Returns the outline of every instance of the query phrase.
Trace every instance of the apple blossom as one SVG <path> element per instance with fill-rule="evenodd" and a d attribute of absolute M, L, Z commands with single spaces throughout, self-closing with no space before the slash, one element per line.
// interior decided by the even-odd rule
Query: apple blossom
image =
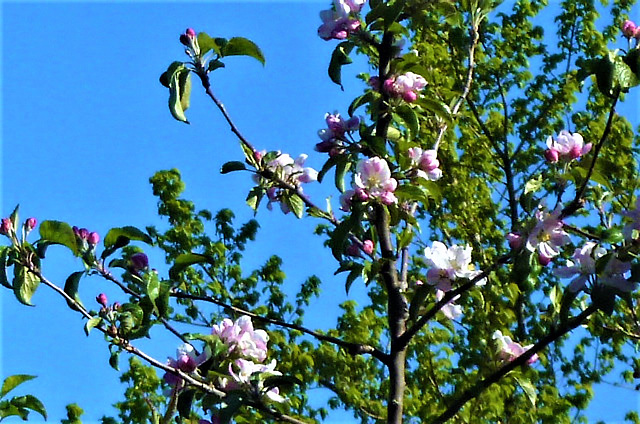
<path fill-rule="evenodd" d="M 357 130 L 359 125 L 360 119 L 357 117 L 353 117 L 349 119 L 344 119 L 337 111 L 332 114 L 326 114 L 325 117 L 327 128 L 318 131 L 318 135 L 322 141 L 316 144 L 315 150 L 322 153 L 330 153 L 342 150 L 343 142 L 346 141 L 345 134 Z"/>
<path fill-rule="evenodd" d="M 442 242 L 436 241 L 431 246 L 424 249 L 425 261 L 430 268 L 427 273 L 427 283 L 436 286 L 436 288 L 445 292 L 451 290 L 453 282 L 459 278 L 464 278 L 471 279 L 479 275 L 481 271 L 473 269 L 471 254 L 472 249 L 469 245 L 465 247 L 454 245 L 448 248 Z M 486 283 L 486 278 L 477 282 L 477 285 L 482 285 Z"/>
<path fill-rule="evenodd" d="M 440 163 L 437 157 L 437 150 L 423 150 L 418 147 L 408 149 L 408 156 L 410 157 L 412 166 L 417 168 L 417 176 L 428 180 L 433 181 L 440 179 L 442 176 L 442 172 L 439 168 Z"/>
<path fill-rule="evenodd" d="M 30 231 L 34 229 L 37 224 L 37 222 L 36 218 L 30 217 L 25 222 L 25 227 L 27 231 Z"/>
<path fill-rule="evenodd" d="M 536 211 L 537 223 L 528 235 L 526 247 L 530 252 L 538 252 L 538 257 L 541 264 L 545 266 L 549 263 L 552 258 L 560 254 L 560 247 L 571 242 L 568 234 L 563 229 L 563 222 L 558 218 L 561 212 L 560 207 L 550 214 L 541 208 Z"/>
<path fill-rule="evenodd" d="M 229 319 L 224 319 L 219 325 L 213 325 L 212 334 L 217 335 L 221 341 L 229 346 L 229 353 L 234 351 L 246 357 L 252 358 L 260 362 L 266 360 L 267 350 L 268 334 L 263 330 L 254 330 L 250 317 L 242 316 L 234 322 Z"/>
<path fill-rule="evenodd" d="M 101 305 L 106 308 L 108 304 L 108 299 L 106 294 L 105 293 L 101 293 L 96 297 L 96 301 Z"/>
<path fill-rule="evenodd" d="M 631 262 L 624 262 L 618 259 L 614 256 L 612 256 L 607 263 L 603 271 L 598 277 L 597 281 L 607 286 L 613 287 L 623 292 L 629 293 L 635 289 L 636 283 L 627 280 L 625 276 L 631 269 Z"/>
<path fill-rule="evenodd" d="M 183 344 L 176 350 L 176 358 L 169 358 L 167 364 L 172 367 L 176 368 L 186 373 L 192 373 L 196 370 L 198 366 L 205 362 L 208 358 L 207 352 L 197 355 L 195 349 L 190 344 Z M 179 385 L 182 380 L 179 376 L 168 371 L 163 377 L 167 384 L 174 386 Z"/>
<path fill-rule="evenodd" d="M 372 240 L 366 240 L 363 242 L 363 246 L 362 250 L 368 255 L 371 255 L 374 251 L 374 244 Z"/>
<path fill-rule="evenodd" d="M 579 291 L 584 288 L 590 276 L 595 275 L 596 269 L 596 260 L 606 254 L 606 250 L 594 242 L 590 241 L 585 243 L 582 247 L 576 249 L 573 255 L 573 260 L 567 260 L 567 265 L 554 270 L 554 274 L 562 278 L 569 278 L 576 275 L 567 288 L 574 293 Z"/>
<path fill-rule="evenodd" d="M 492 339 L 496 341 L 498 348 L 498 355 L 501 360 L 508 361 L 512 361 L 530 349 L 533 345 L 522 346 L 517 343 L 512 341 L 510 337 L 502 335 L 501 331 L 497 330 L 493 333 Z M 539 359 L 538 355 L 535 354 L 530 358 L 525 362 L 530 365 Z"/>
<path fill-rule="evenodd" d="M 560 158 L 567 160 L 577 159 L 586 154 L 592 149 L 592 142 L 585 145 L 582 136 L 578 133 L 574 133 L 572 134 L 565 130 L 561 130 L 556 139 L 554 139 L 550 136 L 548 137 L 546 142 L 548 149 L 545 153 L 545 158 L 551 162 L 557 162 Z"/>
<path fill-rule="evenodd" d="M 383 90 L 390 96 L 400 98 L 408 102 L 414 102 L 417 98 L 417 93 L 426 87 L 427 83 L 425 79 L 420 75 L 408 71 L 407 73 L 390 78 L 384 81 L 383 86 Z"/>
<path fill-rule="evenodd" d="M 264 378 L 274 376 L 282 376 L 280 372 L 275 370 L 276 364 L 276 360 L 272 360 L 269 364 L 256 364 L 251 361 L 243 359 L 238 359 L 229 365 L 229 374 L 233 379 L 236 384 L 226 384 L 226 388 L 231 389 L 244 386 L 251 386 L 256 388 L 258 392 L 262 393 L 264 389 Z M 271 400 L 277 402 L 284 402 L 285 400 L 279 393 L 278 388 L 273 388 L 263 393 Z"/>
<path fill-rule="evenodd" d="M 368 198 L 377 198 L 383 203 L 389 205 L 397 202 L 397 199 L 393 193 L 397 187 L 398 183 L 392 176 L 388 165 L 384 159 L 377 157 L 367 159 L 362 160 L 357 164 L 354 185 L 357 195 L 361 196 L 365 193 Z M 362 189 L 359 194 L 356 189 Z"/>

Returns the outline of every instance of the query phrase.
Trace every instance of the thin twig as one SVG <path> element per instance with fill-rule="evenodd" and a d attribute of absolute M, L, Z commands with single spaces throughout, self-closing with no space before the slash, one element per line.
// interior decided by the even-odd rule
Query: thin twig
<path fill-rule="evenodd" d="M 368 345 L 348 342 L 334 337 L 319 333 L 298 325 L 262 316 L 241 308 L 231 305 L 225 303 L 209 297 L 193 295 L 180 292 L 174 291 L 169 294 L 173 297 L 196 300 L 212 303 L 230 311 L 243 315 L 245 315 L 262 322 L 287 328 L 307 334 L 319 340 L 335 344 L 346 349 L 350 354 L 354 355 L 369 354 L 378 359 L 384 363 L 388 362 L 388 355 L 372 346 Z"/>

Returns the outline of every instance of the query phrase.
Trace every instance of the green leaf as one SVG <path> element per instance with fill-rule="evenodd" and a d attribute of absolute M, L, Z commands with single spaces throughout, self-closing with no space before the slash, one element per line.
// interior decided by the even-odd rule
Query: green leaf
<path fill-rule="evenodd" d="M 543 181 L 542 175 L 538 175 L 537 177 L 532 178 L 526 182 L 524 190 L 524 194 L 534 193 L 541 189 Z"/>
<path fill-rule="evenodd" d="M 233 37 L 221 48 L 221 56 L 230 56 L 237 55 L 248 56 L 256 59 L 263 65 L 265 65 L 265 59 L 263 54 L 259 47 L 255 43 L 248 39 L 241 37 Z"/>
<path fill-rule="evenodd" d="M 161 74 L 159 80 L 162 85 L 168 88 L 170 88 L 170 84 L 171 78 L 179 67 L 184 67 L 184 62 L 174 61 L 169 66 L 165 72 Z"/>
<path fill-rule="evenodd" d="M 513 376 L 517 383 L 522 389 L 534 408 L 535 408 L 537 399 L 537 395 L 535 386 L 531 382 L 531 381 L 523 377 Z"/>
<path fill-rule="evenodd" d="M 12 223 L 13 228 L 16 232 L 17 231 L 19 227 L 19 203 L 14 209 L 9 217 L 9 218 Z"/>
<path fill-rule="evenodd" d="M 19 408 L 29 409 L 40 414 L 46 421 L 47 415 L 46 410 L 43 405 L 41 401 L 32 395 L 25 395 L 23 396 L 17 397 L 11 400 L 11 403 Z"/>
<path fill-rule="evenodd" d="M 111 351 L 110 353 L 109 364 L 114 370 L 119 371 L 119 358 L 120 352 L 121 351 L 117 350 L 115 351 Z"/>
<path fill-rule="evenodd" d="M 292 388 L 296 385 L 304 385 L 303 381 L 293 376 L 279 375 L 281 376 L 271 376 L 266 378 L 263 383 L 263 392 L 269 391 L 271 389 L 275 387 L 287 389 L 288 390 Z"/>
<path fill-rule="evenodd" d="M 208 71 L 211 72 L 216 70 L 217 69 L 226 67 L 225 66 L 225 64 L 221 61 L 218 59 L 214 60 L 211 60 L 208 65 Z"/>
<path fill-rule="evenodd" d="M 168 311 L 169 305 L 169 286 L 160 282 L 158 276 L 155 272 L 150 272 L 145 275 L 148 280 L 146 288 L 147 294 L 153 306 L 153 309 L 159 317 L 164 317 Z"/>
<path fill-rule="evenodd" d="M 226 407 L 220 409 L 217 416 L 221 424 L 229 424 L 236 413 L 244 403 L 240 393 L 234 392 L 230 392 L 224 399 Z"/>
<path fill-rule="evenodd" d="M 239 161 L 229 161 L 231 162 L 226 162 L 222 167 L 220 172 L 222 173 L 220 174 L 225 174 L 236 171 L 245 170 L 247 169 L 244 163 Z"/>
<path fill-rule="evenodd" d="M 349 170 L 351 166 L 351 162 L 346 157 L 342 160 L 338 161 L 336 168 L 335 177 L 335 186 L 341 193 L 345 193 L 345 175 Z"/>
<path fill-rule="evenodd" d="M 178 279 L 179 273 L 188 267 L 195 264 L 208 263 L 214 264 L 213 260 L 209 257 L 201 254 L 193 253 L 188 253 L 184 254 L 181 254 L 176 258 L 172 267 L 170 268 L 169 273 L 170 278 L 174 280 Z"/>
<path fill-rule="evenodd" d="M 109 230 L 104 239 L 104 244 L 105 248 L 111 248 L 124 242 L 124 239 L 121 239 L 122 236 L 128 240 L 123 246 L 128 244 L 128 241 L 141 241 L 152 246 L 153 241 L 149 235 L 136 227 L 130 226 L 126 226 L 124 227 L 116 227 Z"/>
<path fill-rule="evenodd" d="M 13 289 L 12 285 L 9 283 L 6 270 L 9 248 L 8 246 L 2 246 L 0 249 L 0 284 L 5 287 L 9 289 Z"/>
<path fill-rule="evenodd" d="M 184 112 L 189 108 L 190 104 L 191 84 L 191 71 L 185 68 L 185 69 L 178 73 L 179 83 L 179 95 L 181 107 Z"/>
<path fill-rule="evenodd" d="M 6 378 L 3 382 L 2 388 L 0 390 L 0 398 L 2 398 L 12 390 L 21 384 L 37 377 L 32 375 L 16 374 L 18 375 L 13 375 Z"/>
<path fill-rule="evenodd" d="M 409 139 L 414 138 L 418 135 L 419 131 L 419 122 L 417 114 L 415 110 L 408 105 L 404 104 L 394 110 L 395 111 L 410 134 Z"/>
<path fill-rule="evenodd" d="M 602 242 L 613 244 L 619 243 L 624 240 L 624 236 L 620 228 L 611 228 L 602 232 L 601 236 L 602 238 Z"/>
<path fill-rule="evenodd" d="M 425 193 L 421 187 L 414 185 L 409 184 L 405 184 L 400 186 L 396 189 L 394 193 L 400 200 L 404 200 L 417 201 L 427 205 L 428 202 L 428 197 Z"/>
<path fill-rule="evenodd" d="M 180 85 L 180 70 L 176 70 L 173 74 L 170 79 L 169 88 L 170 94 L 169 98 L 168 103 L 169 108 L 172 115 L 175 119 L 181 122 L 189 123 L 185 115 L 180 94 L 183 89 Z"/>
<path fill-rule="evenodd" d="M 257 213 L 257 210 L 259 206 L 261 200 L 264 195 L 264 190 L 259 187 L 255 187 L 250 190 L 246 199 L 246 203 Z"/>
<path fill-rule="evenodd" d="M 39 278 L 24 267 L 16 264 L 14 268 L 13 290 L 16 297 L 20 303 L 29 306 L 35 306 L 30 302 L 31 298 L 37 289 L 40 282 Z"/>
<path fill-rule="evenodd" d="M 41 239 L 49 244 L 59 244 L 67 247 L 77 256 L 79 252 L 78 246 L 76 241 L 76 237 L 71 227 L 67 223 L 58 221 L 48 220 L 42 222 L 39 227 L 39 232 Z"/>
<path fill-rule="evenodd" d="M 79 296 L 78 290 L 80 281 L 85 272 L 79 271 L 71 274 L 66 280 L 64 288 L 64 292 L 76 301 L 79 305 L 83 305 Z M 68 301 L 67 302 L 69 307 L 74 310 L 78 310 L 74 304 Z"/>
<path fill-rule="evenodd" d="M 360 107 L 367 104 L 377 100 L 381 95 L 377 92 L 371 90 L 360 96 L 355 98 L 349 106 L 348 111 L 349 116 L 353 116 L 354 112 Z"/>
<path fill-rule="evenodd" d="M 410 319 L 415 320 L 418 316 L 421 309 L 429 293 L 433 292 L 433 287 L 425 284 L 417 288 L 413 297 L 410 304 L 409 313 Z"/>
<path fill-rule="evenodd" d="M 214 39 L 204 32 L 198 33 L 196 38 L 200 49 L 200 55 L 204 55 L 210 51 L 213 50 L 216 54 L 220 55 L 220 46 L 217 42 L 218 39 Z"/>
<path fill-rule="evenodd" d="M 305 205 L 301 197 L 296 194 L 292 193 L 293 194 L 288 195 L 283 199 L 286 203 L 289 208 L 294 214 L 298 218 L 302 218 L 304 214 Z"/>
<path fill-rule="evenodd" d="M 103 319 L 100 317 L 93 317 L 86 322 L 84 328 L 85 334 L 88 336 L 91 330 L 102 323 Z"/>
<path fill-rule="evenodd" d="M 192 404 L 193 404 L 194 398 L 196 391 L 195 389 L 188 389 L 190 390 L 185 390 L 180 393 L 178 398 L 177 407 L 178 412 L 180 417 L 184 418 L 188 418 L 190 416 Z"/>
<path fill-rule="evenodd" d="M 352 59 L 348 56 L 356 45 L 348 40 L 337 45 L 332 54 L 328 70 L 329 78 L 336 84 L 340 86 L 343 91 L 344 88 L 341 82 L 341 72 L 342 66 L 352 63 Z"/>

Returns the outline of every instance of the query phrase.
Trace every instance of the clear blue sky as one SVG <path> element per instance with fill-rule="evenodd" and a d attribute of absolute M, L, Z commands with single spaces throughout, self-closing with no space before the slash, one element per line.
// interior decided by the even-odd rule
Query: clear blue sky
<path fill-rule="evenodd" d="M 213 105 L 194 84 L 189 126 L 173 121 L 167 109 L 167 91 L 158 82 L 158 77 L 171 61 L 184 59 L 177 37 L 188 26 L 215 36 L 242 36 L 255 40 L 267 58 L 266 68 L 249 58 L 229 58 L 226 69 L 215 72 L 212 85 L 244 133 L 257 147 L 288 152 L 293 156 L 312 150 L 325 113 L 335 110 L 345 112 L 350 100 L 362 90 L 363 84 L 350 78 L 365 65 L 347 67 L 344 93 L 326 77 L 326 69 L 334 43 L 322 41 L 315 33 L 320 21 L 317 13 L 330 2 L 276 2 L 138 3 L 2 3 L 2 216 L 20 202 L 22 215 L 45 219 L 58 219 L 104 234 L 109 227 L 127 225 L 165 225 L 155 215 L 156 203 L 147 180 L 158 169 L 179 168 L 187 185 L 186 197 L 213 211 L 227 206 L 235 211 L 241 223 L 252 217 L 243 200 L 252 183 L 246 174 L 219 175 L 218 170 L 225 161 L 241 158 L 238 143 Z M 35 296 L 36 309 L 18 305 L 10 291 L 0 289 L 2 325 L 2 376 L 18 373 L 36 374 L 40 377 L 23 388 L 43 399 L 53 422 L 61 420 L 66 403 L 76 402 L 86 411 L 85 422 L 93 422 L 103 414 L 115 414 L 110 405 L 119 399 L 124 388 L 117 381 L 118 373 L 109 368 L 106 345 L 98 333 L 85 338 L 82 320 L 44 287 Z M 326 279 L 324 296 L 313 305 L 310 326 L 327 327 L 333 323 L 324 319 L 345 296 L 341 281 L 331 277 L 332 256 L 321 247 L 321 239 L 309 236 L 315 224 L 312 220 L 298 221 L 264 209 L 258 214 L 262 226 L 257 243 L 248 248 L 246 268 L 262 263 L 271 254 L 281 255 L 291 285 L 295 287 L 312 272 Z M 604 387 L 597 392 L 591 417 L 609 422 L 621 419 L 623 412 L 609 408 L 609 399 L 624 399 L 623 405 L 639 404 L 636 393 Z M 61 285 L 70 273 L 81 269 L 80 261 L 52 248 L 43 272 Z M 141 345 L 160 359 L 174 354 L 177 341 L 169 337 Z M 85 280 L 81 291 L 85 304 L 108 286 L 100 279 Z M 319 169 L 323 157 L 311 154 L 308 164 Z M 338 414 L 328 422 L 352 422 L 348 415 Z M 309 193 L 321 202 L 323 191 L 309 186 Z M 125 298 L 109 290 L 113 300 Z M 351 297 L 359 296 L 355 284 Z"/>

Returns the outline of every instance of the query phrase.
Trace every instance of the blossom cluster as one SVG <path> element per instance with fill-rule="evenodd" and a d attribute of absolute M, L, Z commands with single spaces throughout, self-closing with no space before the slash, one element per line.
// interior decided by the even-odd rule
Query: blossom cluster
<path fill-rule="evenodd" d="M 228 348 L 229 356 L 238 358 L 229 363 L 228 370 L 231 380 L 225 378 L 220 382 L 223 389 L 230 390 L 236 390 L 244 388 L 250 388 L 257 389 L 259 393 L 262 393 L 272 401 L 281 402 L 285 400 L 280 394 L 277 387 L 264 392 L 263 379 L 270 376 L 278 376 L 283 374 L 275 370 L 277 361 L 273 360 L 268 364 L 261 364 L 266 360 L 268 335 L 264 330 L 255 330 L 249 316 L 242 316 L 234 322 L 229 319 L 225 319 L 220 323 L 213 326 L 212 334 L 217 336 Z"/>
<path fill-rule="evenodd" d="M 318 131 L 318 135 L 322 141 L 316 144 L 315 150 L 322 153 L 329 153 L 330 156 L 334 156 L 341 153 L 344 142 L 347 141 L 346 135 L 358 129 L 360 121 L 358 117 L 354 117 L 347 119 L 343 118 L 337 111 L 332 114 L 326 114 L 325 117 L 327 128 Z"/>
<path fill-rule="evenodd" d="M 288 154 L 283 154 L 278 151 L 277 157 L 264 165 L 265 170 L 272 173 L 285 183 L 298 187 L 303 183 L 307 183 L 317 181 L 318 172 L 311 167 L 303 167 L 308 155 L 302 154 L 295 160 Z M 285 214 L 291 212 L 286 203 L 281 201 L 285 190 L 280 187 L 274 186 L 267 189 L 267 196 L 269 200 L 267 207 L 271 211 L 273 203 L 280 203 L 281 209 Z M 264 152 L 258 152 L 257 157 L 264 157 Z M 260 181 L 256 175 L 256 182 Z"/>
<path fill-rule="evenodd" d="M 640 26 L 636 25 L 632 20 L 626 20 L 622 26 L 622 30 L 623 36 L 629 40 L 633 38 L 640 44 Z"/>
<path fill-rule="evenodd" d="M 592 149 L 592 143 L 584 144 L 583 137 L 578 133 L 571 133 L 563 129 L 558 135 L 556 139 L 550 136 L 547 139 L 546 143 L 548 148 L 545 152 L 545 157 L 548 161 L 553 163 L 557 162 L 561 159 L 567 161 L 577 159 L 586 154 Z"/>
<path fill-rule="evenodd" d="M 340 40 L 346 39 L 349 35 L 359 30 L 361 24 L 358 15 L 367 0 L 334 0 L 333 8 L 328 10 L 324 10 L 320 12 L 320 17 L 323 23 L 318 29 L 318 34 L 322 39 L 327 40 L 335 39 Z"/>
<path fill-rule="evenodd" d="M 522 346 L 518 343 L 514 342 L 510 337 L 504 335 L 497 329 L 493 334 L 492 338 L 496 341 L 498 348 L 498 358 L 504 361 L 512 361 L 530 349 L 533 345 Z M 529 366 L 539 359 L 537 354 L 533 354 L 526 362 Z"/>
<path fill-rule="evenodd" d="M 11 218 L 2 218 L 0 221 L 0 235 L 4 235 L 12 239 L 15 239 L 16 233 Z M 36 218 L 31 217 L 24 221 L 23 225 L 24 231 L 27 234 L 34 229 L 37 224 Z"/>
<path fill-rule="evenodd" d="M 408 155 L 411 160 L 411 166 L 416 169 L 416 176 L 422 178 L 432 181 L 439 180 L 442 176 L 442 171 L 439 167 L 440 163 L 437 157 L 437 150 L 423 150 L 418 147 L 408 149 Z"/>
<path fill-rule="evenodd" d="M 455 280 L 460 278 L 473 279 L 483 272 L 479 270 L 476 270 L 471 263 L 472 259 L 471 256 L 472 248 L 469 246 L 464 246 L 453 245 L 448 248 L 443 242 L 435 241 L 431 247 L 425 248 L 424 252 L 426 264 L 429 268 L 427 272 L 427 283 L 436 287 L 436 289 L 446 292 L 451 290 Z M 475 284 L 480 285 L 486 284 L 486 279 L 481 279 Z"/>
<path fill-rule="evenodd" d="M 410 72 L 403 74 L 394 76 L 385 80 L 381 87 L 379 77 L 371 77 L 368 84 L 377 90 L 383 89 L 390 97 L 400 98 L 409 103 L 414 102 L 418 96 L 418 92 L 424 89 L 427 84 L 426 80 L 420 75 Z"/>
<path fill-rule="evenodd" d="M 389 205 L 397 203 L 397 199 L 394 193 L 398 185 L 397 180 L 391 176 L 391 172 L 386 161 L 379 157 L 375 157 L 362 160 L 356 165 L 356 171 L 352 190 L 348 190 L 340 197 L 341 209 L 349 212 L 353 200 L 359 201 L 378 200 L 385 205 Z"/>
<path fill-rule="evenodd" d="M 99 243 L 100 237 L 97 232 L 91 232 L 85 228 L 78 228 L 77 226 L 73 226 L 72 229 L 77 241 L 79 242 L 84 249 L 89 248 L 95 247 Z"/>
<path fill-rule="evenodd" d="M 176 349 L 176 358 L 168 358 L 167 365 L 189 374 L 193 372 L 208 359 L 208 353 L 204 352 L 198 355 L 193 346 L 185 343 Z M 181 388 L 183 381 L 179 375 L 167 371 L 163 377 L 166 383 L 177 388 Z"/>

